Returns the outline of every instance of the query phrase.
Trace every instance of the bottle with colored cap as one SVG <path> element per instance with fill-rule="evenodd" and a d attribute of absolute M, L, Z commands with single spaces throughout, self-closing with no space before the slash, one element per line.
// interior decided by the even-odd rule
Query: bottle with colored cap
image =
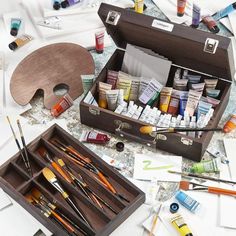
<path fill-rule="evenodd" d="M 176 215 L 172 218 L 171 219 L 171 223 L 174 227 L 179 233 L 180 236 L 193 236 L 193 235 L 190 230 L 186 223 L 185 222 L 183 218 L 180 214 L 174 214 Z"/>

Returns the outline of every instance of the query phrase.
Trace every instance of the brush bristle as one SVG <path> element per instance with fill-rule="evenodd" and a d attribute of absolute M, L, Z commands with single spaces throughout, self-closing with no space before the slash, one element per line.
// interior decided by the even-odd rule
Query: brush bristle
<path fill-rule="evenodd" d="M 143 126 L 140 128 L 140 132 L 143 134 L 149 134 L 151 133 L 156 129 L 152 126 Z"/>
<path fill-rule="evenodd" d="M 38 189 L 34 188 L 31 190 L 31 194 L 36 198 L 39 199 L 42 194 L 41 193 Z"/>
<path fill-rule="evenodd" d="M 56 178 L 55 174 L 48 168 L 46 166 L 43 170 L 43 174 L 45 178 L 49 181 L 52 181 L 50 180 Z"/>
<path fill-rule="evenodd" d="M 58 159 L 58 162 L 60 166 L 65 166 L 65 164 L 63 160 L 62 159 Z"/>
<path fill-rule="evenodd" d="M 179 188 L 180 189 L 185 190 L 189 190 L 189 182 L 187 181 L 180 181 Z"/>
<path fill-rule="evenodd" d="M 34 202 L 31 195 L 28 194 L 24 197 L 28 200 L 27 201 L 31 203 Z"/>

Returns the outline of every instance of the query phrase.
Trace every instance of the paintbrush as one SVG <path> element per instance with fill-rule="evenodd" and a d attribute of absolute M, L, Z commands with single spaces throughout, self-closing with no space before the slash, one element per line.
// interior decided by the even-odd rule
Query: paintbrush
<path fill-rule="evenodd" d="M 228 184 L 236 184 L 236 182 L 222 179 L 214 178 L 215 177 L 206 176 L 198 174 L 196 174 L 185 172 L 180 172 L 169 170 L 168 171 L 168 172 L 174 174 L 178 174 L 184 177 L 192 177 L 198 179 L 209 180 L 217 182 L 220 182 Z"/>
<path fill-rule="evenodd" d="M 48 207 L 59 215 L 66 221 L 70 224 L 77 230 L 85 235 L 87 235 L 88 234 L 84 231 L 76 224 L 69 218 L 62 213 L 61 210 L 59 210 L 57 206 L 49 201 L 38 189 L 34 188 L 31 191 L 31 195 L 35 198 L 42 203 L 47 205 Z"/>
<path fill-rule="evenodd" d="M 62 196 L 65 200 L 77 214 L 88 226 L 92 227 L 87 220 L 80 210 L 78 208 L 74 202 L 69 196 L 68 194 L 62 187 L 54 174 L 49 168 L 45 167 L 43 170 L 43 174 L 44 176 L 52 186 L 60 192 Z"/>
<path fill-rule="evenodd" d="M 183 128 L 179 127 L 173 128 L 167 128 L 152 126 L 143 126 L 140 128 L 140 132 L 143 134 L 149 134 L 154 133 L 158 134 L 165 133 L 185 132 L 191 131 L 190 132 L 209 131 L 222 131 L 222 128 L 189 128 Z"/>
<path fill-rule="evenodd" d="M 30 176 L 32 176 L 32 171 L 30 165 L 29 160 L 26 159 L 23 153 L 19 142 L 17 138 L 14 130 L 11 124 L 10 119 L 7 115 L 6 119 L 7 118 L 9 125 L 15 140 L 17 146 L 21 157 L 22 157 L 24 164 Z"/>
<path fill-rule="evenodd" d="M 187 181 L 180 181 L 180 185 L 179 188 L 183 190 L 203 191 L 205 191 L 209 193 L 220 194 L 225 195 L 229 195 L 236 196 L 236 191 L 232 190 L 225 189 L 216 187 L 207 186 Z"/>
<path fill-rule="evenodd" d="M 152 225 L 151 230 L 149 234 L 149 236 L 152 236 L 156 226 L 159 214 L 161 210 L 162 205 L 160 205 L 158 210 L 154 217 Z"/>

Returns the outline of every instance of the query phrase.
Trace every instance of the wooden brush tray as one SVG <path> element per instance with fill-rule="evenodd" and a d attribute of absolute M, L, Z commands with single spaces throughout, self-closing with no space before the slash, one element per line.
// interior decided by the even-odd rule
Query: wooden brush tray
<path fill-rule="evenodd" d="M 124 178 L 119 172 L 115 170 L 77 140 L 57 125 L 54 125 L 39 137 L 28 145 L 28 149 L 29 159 L 34 177 L 30 177 L 25 168 L 22 158 L 18 153 L 0 168 L 0 186 L 13 198 L 46 227 L 56 236 L 63 236 L 70 235 L 57 224 L 42 214 L 39 209 L 27 201 L 25 197 L 33 188 L 37 188 L 41 193 L 57 206 L 57 207 L 65 216 L 69 218 L 83 230 L 86 234 L 75 231 L 80 235 L 108 235 L 126 219 L 145 201 L 145 197 L 144 193 L 131 183 Z M 39 155 L 38 149 L 43 146 L 54 160 L 61 159 L 70 167 L 75 176 L 79 173 L 94 192 L 109 204 L 117 213 L 112 212 L 109 208 L 104 205 L 104 211 L 96 205 L 79 190 L 65 180 L 44 158 Z M 69 144 L 83 155 L 90 158 L 94 164 L 98 167 L 101 172 L 105 174 L 109 181 L 119 193 L 126 197 L 129 201 L 129 203 L 119 198 L 108 190 L 100 181 L 93 178 L 93 174 L 89 171 L 71 161 L 66 154 L 55 147 L 50 141 L 55 138 L 68 145 Z M 44 167 L 51 169 L 62 186 L 80 208 L 85 215 L 92 227 L 83 222 L 70 207 L 62 197 L 60 193 L 47 181 L 42 172 Z"/>

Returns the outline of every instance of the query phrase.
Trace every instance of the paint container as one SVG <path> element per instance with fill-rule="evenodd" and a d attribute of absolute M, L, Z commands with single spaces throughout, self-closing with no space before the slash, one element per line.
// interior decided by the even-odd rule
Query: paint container
<path fill-rule="evenodd" d="M 140 96 L 148 85 L 151 80 L 151 78 L 145 78 L 141 77 L 139 89 L 139 93 L 138 97 L 140 97 Z"/>
<path fill-rule="evenodd" d="M 169 105 L 171 98 L 171 96 L 173 88 L 171 87 L 163 87 L 160 94 L 160 110 L 163 112 L 167 112 L 168 110 Z"/>
<path fill-rule="evenodd" d="M 143 110 L 143 107 L 139 106 L 138 109 L 137 109 L 132 117 L 134 119 L 138 120 Z"/>
<path fill-rule="evenodd" d="M 187 111 L 190 116 L 193 116 L 198 105 L 198 103 L 202 95 L 202 92 L 200 92 L 193 90 L 189 90 L 188 97 L 185 110 Z"/>
<path fill-rule="evenodd" d="M 177 117 L 176 122 L 176 127 L 179 127 L 182 119 L 182 115 L 179 114 Z"/>
<path fill-rule="evenodd" d="M 159 120 L 157 124 L 158 127 L 162 127 L 163 126 L 163 122 L 166 116 L 166 114 L 162 115 L 164 114 L 161 114 Z"/>
<path fill-rule="evenodd" d="M 170 124 L 170 128 L 175 128 L 176 126 L 177 118 L 176 117 L 172 117 L 171 120 Z"/>
<path fill-rule="evenodd" d="M 220 100 L 207 96 L 206 99 L 207 102 L 213 105 L 211 106 L 214 108 L 218 105 L 220 104 Z"/>
<path fill-rule="evenodd" d="M 117 106 L 116 110 L 114 112 L 118 114 L 121 114 L 122 113 L 125 108 L 126 110 L 127 104 L 124 100 L 123 103 Z"/>
<path fill-rule="evenodd" d="M 215 89 L 216 86 L 218 82 L 218 79 L 206 79 L 204 80 L 205 84 L 205 88 L 207 89 L 207 88 L 211 89 Z"/>
<path fill-rule="evenodd" d="M 205 173 L 212 173 L 219 172 L 218 164 L 216 159 L 211 159 L 213 160 L 203 161 L 202 162 L 193 164 L 194 165 L 190 168 L 190 172 L 195 173 L 200 173 L 198 174 Z"/>
<path fill-rule="evenodd" d="M 194 28 L 198 28 L 200 22 L 201 16 L 201 9 L 197 4 L 193 3 L 192 16 L 192 25 L 190 25 Z"/>
<path fill-rule="evenodd" d="M 115 110 L 117 107 L 117 102 L 118 98 L 119 90 L 107 90 L 105 91 L 106 95 L 106 98 L 108 106 L 108 109 L 112 111 L 116 111 Z"/>
<path fill-rule="evenodd" d="M 216 21 L 212 18 L 214 17 L 207 15 L 209 16 L 204 16 L 202 19 L 203 23 L 206 24 L 206 25 L 210 31 L 214 33 L 218 33 L 220 31 L 219 26 L 218 28 Z"/>
<path fill-rule="evenodd" d="M 116 151 L 120 152 L 124 151 L 124 143 L 122 142 L 117 142 L 116 145 Z"/>
<path fill-rule="evenodd" d="M 130 92 L 129 99 L 130 100 L 137 101 L 138 99 L 139 90 L 140 82 L 140 77 L 133 77 L 132 75 L 131 79 L 132 79 Z"/>
<path fill-rule="evenodd" d="M 221 91 L 220 90 L 212 89 L 206 89 L 206 95 L 213 98 L 217 98 L 219 95 Z"/>
<path fill-rule="evenodd" d="M 12 18 L 11 21 L 11 27 L 10 34 L 13 36 L 17 36 L 18 33 L 21 25 L 22 24 L 22 20 L 19 18 Z"/>
<path fill-rule="evenodd" d="M 104 49 L 104 33 L 105 35 L 104 31 L 100 31 L 100 32 L 95 33 L 95 37 L 96 47 L 95 45 L 96 52 L 100 54 L 103 53 Z"/>
<path fill-rule="evenodd" d="M 172 115 L 168 114 L 165 114 L 164 118 L 162 122 L 162 127 L 169 128 L 170 127 L 171 119 Z"/>
<path fill-rule="evenodd" d="M 88 131 L 83 131 L 81 137 L 80 136 L 80 141 L 83 142 L 98 144 L 102 144 L 104 145 L 109 142 L 110 138 L 105 134 L 96 132 L 95 131 L 91 131 L 87 132 Z"/>
<path fill-rule="evenodd" d="M 57 117 L 73 105 L 73 101 L 71 97 L 70 98 L 69 94 L 67 94 L 61 98 L 58 103 L 54 105 L 51 109 L 51 115 L 55 117 Z"/>
<path fill-rule="evenodd" d="M 181 91 L 180 96 L 180 107 L 179 114 L 182 116 L 184 116 L 184 111 L 185 111 L 188 98 L 188 92 L 186 91 Z"/>
<path fill-rule="evenodd" d="M 212 108 L 212 104 L 206 102 L 200 101 L 199 102 L 199 103 L 197 111 L 197 115 L 198 119 L 201 115 L 206 115 L 211 108 Z"/>
<path fill-rule="evenodd" d="M 123 89 L 119 89 L 119 91 L 117 101 L 117 106 L 122 105 L 124 102 L 124 90 Z"/>
<path fill-rule="evenodd" d="M 146 121 L 147 123 L 152 124 L 154 125 L 155 121 L 156 114 L 158 109 L 155 107 L 154 107 L 151 112 L 150 112 L 148 117 Z"/>
<path fill-rule="evenodd" d="M 159 121 L 161 115 L 161 111 L 159 110 L 157 110 L 155 120 L 155 125 L 157 125 Z"/>
<path fill-rule="evenodd" d="M 170 101 L 168 109 L 168 111 L 167 111 L 169 114 L 176 115 L 178 114 L 179 106 L 180 96 L 180 92 L 178 90 L 174 90 L 173 88 Z"/>
<path fill-rule="evenodd" d="M 66 8 L 70 6 L 72 6 L 76 4 L 81 2 L 81 0 L 66 0 L 61 2 L 61 6 L 62 8 Z"/>
<path fill-rule="evenodd" d="M 132 117 L 135 113 L 138 107 L 137 105 L 134 105 L 130 107 L 125 115 L 125 116 L 130 117 Z"/>
<path fill-rule="evenodd" d="M 234 114 L 232 115 L 231 115 L 230 119 L 226 122 L 223 128 L 224 133 L 228 133 L 236 129 L 236 115 Z"/>
<path fill-rule="evenodd" d="M 205 85 L 204 81 L 203 83 L 192 84 L 190 85 L 190 89 L 200 92 L 203 92 Z"/>
<path fill-rule="evenodd" d="M 171 203 L 170 205 L 170 209 L 169 209 L 172 214 L 177 213 L 177 212 L 179 209 L 179 204 L 174 202 L 175 203 Z"/>
<path fill-rule="evenodd" d="M 190 125 L 190 117 L 188 111 L 185 110 L 184 113 L 184 120 L 185 126 L 187 129 Z"/>
<path fill-rule="evenodd" d="M 86 96 L 84 100 L 84 103 L 90 104 L 98 107 L 98 102 L 97 104 L 96 100 L 90 91 L 89 91 Z"/>
<path fill-rule="evenodd" d="M 193 236 L 193 234 L 192 234 L 190 229 L 188 227 L 183 218 L 180 214 L 174 214 L 176 215 L 172 218 L 171 219 L 171 223 L 177 231 L 178 232 L 180 236 Z"/>
<path fill-rule="evenodd" d="M 184 16 L 185 12 L 185 9 L 187 0 L 177 0 L 177 16 L 181 17 Z"/>
<path fill-rule="evenodd" d="M 19 36 L 16 40 L 12 42 L 8 45 L 10 49 L 14 51 L 15 50 L 23 46 L 28 43 L 32 40 L 33 40 L 33 37 L 26 34 Z"/>
<path fill-rule="evenodd" d="M 99 99 L 98 101 L 99 107 L 104 108 L 106 109 L 108 105 L 107 103 L 106 94 L 106 90 L 111 90 L 112 86 L 112 85 L 105 83 L 101 82 L 100 81 L 98 85 L 99 89 Z"/>
<path fill-rule="evenodd" d="M 135 12 L 139 13 L 143 13 L 144 5 L 144 0 L 135 0 Z"/>
<path fill-rule="evenodd" d="M 60 9 L 61 5 L 61 0 L 53 0 L 53 9 L 58 10 Z"/>
<path fill-rule="evenodd" d="M 117 89 L 123 89 L 124 91 L 124 100 L 128 101 L 129 99 L 130 92 L 131 86 L 132 81 L 129 75 L 125 73 L 120 71 L 118 74 Z"/>
<path fill-rule="evenodd" d="M 109 70 L 107 72 L 107 79 L 106 83 L 110 84 L 112 85 L 112 89 L 115 89 L 116 87 L 117 82 L 118 78 L 118 73 L 117 71 Z"/>
<path fill-rule="evenodd" d="M 200 203 L 196 201 L 196 200 L 192 198 L 184 192 L 182 191 L 178 191 L 175 196 L 175 197 L 178 201 L 180 204 L 193 213 L 196 213 L 197 209 L 198 211 L 200 207 Z"/>
<path fill-rule="evenodd" d="M 148 105 L 147 104 L 143 111 L 139 119 L 141 121 L 145 121 L 146 119 L 146 118 L 151 110 L 151 107 Z"/>
<path fill-rule="evenodd" d="M 147 104 L 150 100 L 152 101 L 156 99 L 154 98 L 157 98 L 163 86 L 158 81 L 154 79 L 153 78 L 140 96 L 138 100 L 144 104 Z"/>
<path fill-rule="evenodd" d="M 230 5 L 223 9 L 219 11 L 213 16 L 216 21 L 220 20 L 220 19 L 225 17 L 229 15 L 229 14 L 235 10 L 236 10 L 236 2 L 231 4 Z"/>
<path fill-rule="evenodd" d="M 174 80 L 173 87 L 174 89 L 182 91 L 186 91 L 187 89 L 188 80 L 186 79 L 180 79 L 178 80 Z"/>
<path fill-rule="evenodd" d="M 43 26 L 49 28 L 60 30 L 62 29 L 62 28 L 61 24 L 62 20 L 60 17 L 56 16 L 51 16 L 53 17 L 44 18 L 44 20 L 37 22 L 37 25 Z"/>
<path fill-rule="evenodd" d="M 84 94 L 87 94 L 90 89 L 91 89 L 94 82 L 94 75 L 81 75 L 81 77 L 83 88 Z"/>

